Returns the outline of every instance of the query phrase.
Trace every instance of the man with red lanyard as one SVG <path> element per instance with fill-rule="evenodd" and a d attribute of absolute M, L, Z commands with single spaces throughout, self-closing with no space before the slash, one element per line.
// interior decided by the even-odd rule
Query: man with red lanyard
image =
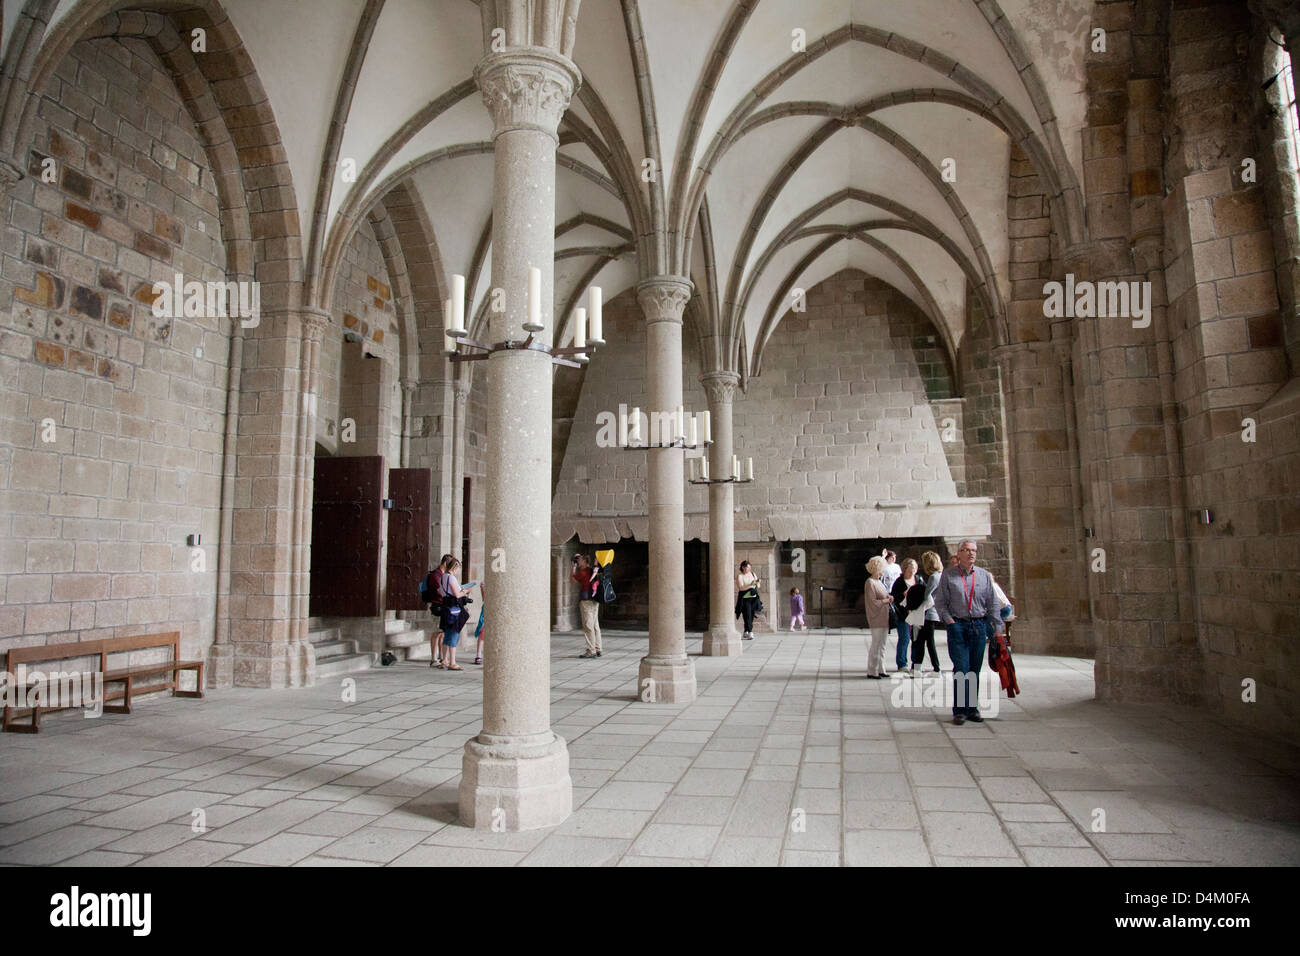
<path fill-rule="evenodd" d="M 944 570 L 933 596 L 935 608 L 946 627 L 948 652 L 954 667 L 953 723 L 960 726 L 968 720 L 979 722 L 984 721 L 978 710 L 978 681 L 989 635 L 1001 632 L 1000 602 L 995 593 L 993 578 L 987 570 L 976 566 L 978 547 L 973 540 L 963 540 L 959 546 L 956 564 Z"/>

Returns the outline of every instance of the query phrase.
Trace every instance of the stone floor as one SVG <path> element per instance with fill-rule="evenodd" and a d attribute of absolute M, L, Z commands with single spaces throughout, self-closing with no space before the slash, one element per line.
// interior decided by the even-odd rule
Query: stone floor
<path fill-rule="evenodd" d="M 343 703 L 340 678 L 302 691 L 225 690 L 198 701 L 161 697 L 141 703 L 134 715 L 85 720 L 76 711 L 49 716 L 40 735 L 0 735 L 0 864 L 147 865 L 1069 865 L 1300 864 L 1300 754 L 1295 747 L 1247 736 L 1189 709 L 1102 705 L 1092 700 L 1091 661 L 1023 656 L 1016 659 L 1024 697 L 1001 703 L 997 719 L 958 728 L 945 721 L 946 707 L 892 707 L 893 683 L 864 680 L 865 634 L 837 631 L 759 636 L 739 659 L 696 658 L 700 696 L 692 705 L 644 704 L 633 697 L 636 666 L 647 645 L 645 633 L 607 632 L 603 659 L 579 661 L 580 635 L 555 636 L 552 721 L 570 747 L 575 810 L 568 822 L 553 830 L 511 834 L 472 831 L 455 823 L 462 745 L 479 730 L 481 671 L 469 663 L 460 675 L 408 663 L 356 675 L 355 703 Z"/>

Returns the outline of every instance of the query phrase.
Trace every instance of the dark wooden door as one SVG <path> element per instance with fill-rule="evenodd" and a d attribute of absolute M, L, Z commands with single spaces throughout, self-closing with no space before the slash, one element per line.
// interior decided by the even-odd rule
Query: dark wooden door
<path fill-rule="evenodd" d="M 380 614 L 379 581 L 381 540 L 382 490 L 384 459 L 379 456 L 318 458 L 315 464 L 311 559 L 310 612 L 311 616 L 376 616 Z"/>
<path fill-rule="evenodd" d="M 432 469 L 390 469 L 388 497 L 394 502 L 388 516 L 386 586 L 385 610 L 420 610 L 424 607 L 420 602 L 418 590 L 420 581 L 432 566 L 429 546 L 431 507 Z"/>

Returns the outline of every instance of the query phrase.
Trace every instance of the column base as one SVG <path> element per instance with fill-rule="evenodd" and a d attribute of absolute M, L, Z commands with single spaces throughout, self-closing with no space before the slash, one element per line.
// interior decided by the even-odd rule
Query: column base
<path fill-rule="evenodd" d="M 693 660 L 684 655 L 677 657 L 660 657 L 648 655 L 640 661 L 637 684 L 637 696 L 641 701 L 651 703 L 688 703 L 694 701 L 696 696 L 696 680 Z"/>
<path fill-rule="evenodd" d="M 209 650 L 205 675 L 207 688 L 229 688 L 234 686 L 234 652 L 232 647 L 227 643 L 213 645 Z"/>
<path fill-rule="evenodd" d="M 740 656 L 743 652 L 743 646 L 740 634 L 732 626 L 725 625 L 712 627 L 704 633 L 702 644 L 702 656 Z"/>
<path fill-rule="evenodd" d="M 461 822 L 468 827 L 497 832 L 515 832 L 555 826 L 567 819 L 572 810 L 572 790 L 567 749 L 564 739 L 549 732 L 539 735 L 505 737 L 482 734 L 466 742 L 462 765 L 462 779 L 459 790 L 459 810 Z"/>

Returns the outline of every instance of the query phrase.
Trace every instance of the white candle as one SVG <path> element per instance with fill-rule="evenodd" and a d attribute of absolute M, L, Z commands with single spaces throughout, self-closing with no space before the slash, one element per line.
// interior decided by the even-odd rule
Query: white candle
<path fill-rule="evenodd" d="M 734 479 L 740 479 L 740 464 L 738 456 L 733 454 L 732 459 L 732 472 L 731 477 Z"/>
<path fill-rule="evenodd" d="M 686 436 L 685 417 L 684 406 L 678 405 L 676 412 L 676 432 L 674 439 L 684 441 Z"/>
<path fill-rule="evenodd" d="M 445 299 L 443 309 L 444 323 L 447 339 L 445 351 L 449 355 L 455 354 L 457 350 L 457 345 L 455 341 L 456 333 L 453 327 L 453 307 L 451 299 Z"/>
<path fill-rule="evenodd" d="M 542 277 L 540 268 L 529 266 L 528 304 L 528 321 L 523 328 L 529 331 L 542 331 L 544 328 L 542 320 L 541 281 Z"/>
<path fill-rule="evenodd" d="M 753 457 L 748 457 L 746 463 L 746 480 L 753 481 L 754 477 Z"/>
<path fill-rule="evenodd" d="M 711 413 L 706 410 L 701 413 L 703 420 L 703 439 L 706 444 L 711 443 Z"/>
<path fill-rule="evenodd" d="M 602 305 L 602 289 L 597 286 L 591 286 L 589 292 L 589 303 L 590 339 L 593 344 L 603 344 Z"/>
<path fill-rule="evenodd" d="M 690 480 L 692 481 L 696 480 L 697 468 L 697 459 L 692 458 L 688 460 L 688 472 Z"/>
<path fill-rule="evenodd" d="M 701 457 L 701 475 L 704 480 L 709 480 L 709 461 L 707 455 Z"/>
<path fill-rule="evenodd" d="M 586 346 L 587 342 L 587 329 L 588 317 L 586 308 L 578 307 L 576 310 L 576 325 L 574 343 L 575 347 L 582 348 Z"/>
<path fill-rule="evenodd" d="M 692 415 L 689 421 L 689 432 L 688 430 L 689 439 L 688 444 L 693 447 L 698 445 L 698 416 Z"/>
<path fill-rule="evenodd" d="M 451 297 L 453 329 L 460 335 L 466 334 L 464 322 L 465 284 L 465 279 L 463 275 L 453 274 L 452 279 L 452 293 Z"/>
<path fill-rule="evenodd" d="M 629 443 L 628 438 L 628 425 L 627 410 L 625 404 L 620 404 L 619 409 L 619 443 L 620 447 L 627 447 Z"/>
<path fill-rule="evenodd" d="M 630 440 L 632 444 L 637 445 L 641 444 L 640 411 L 639 407 L 633 407 L 631 419 Z"/>

